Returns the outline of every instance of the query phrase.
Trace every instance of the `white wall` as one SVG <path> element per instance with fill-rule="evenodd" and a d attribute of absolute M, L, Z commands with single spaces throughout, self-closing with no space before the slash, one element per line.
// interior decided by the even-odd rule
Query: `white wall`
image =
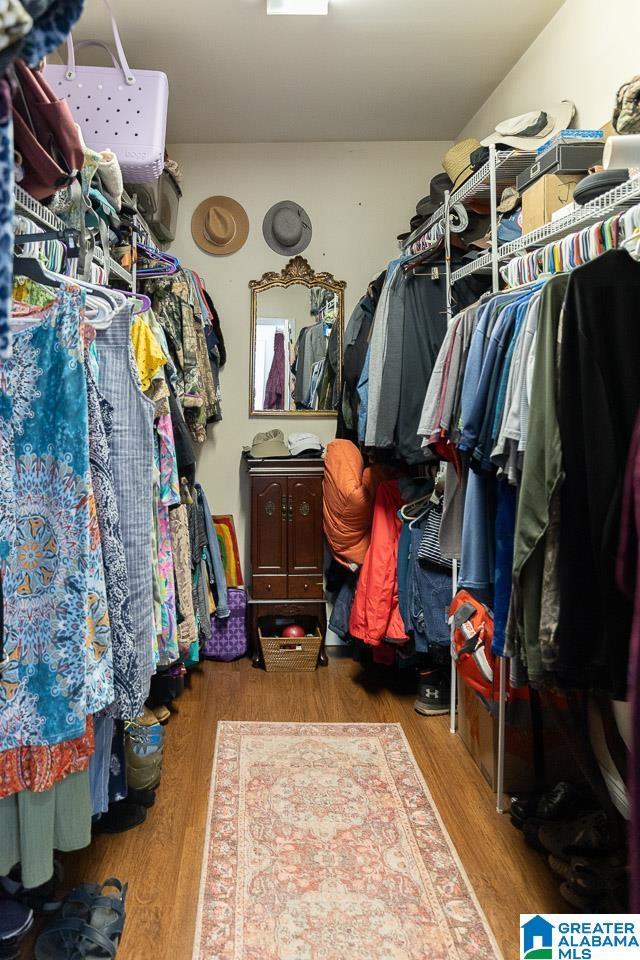
<path fill-rule="evenodd" d="M 623 82 L 640 73 L 640 0 L 567 0 L 558 12 L 486 102 L 461 132 L 459 139 L 469 136 L 481 138 L 489 133 L 500 120 L 565 99 L 573 100 L 578 110 L 575 126 L 597 128 L 611 119 L 616 91 Z"/>
<path fill-rule="evenodd" d="M 373 276 L 380 272 L 397 251 L 396 235 L 405 228 L 419 198 L 427 193 L 430 177 L 441 170 L 440 161 L 449 144 L 436 142 L 172 145 L 169 154 L 180 163 L 184 176 L 178 232 L 172 251 L 203 277 L 219 311 L 229 360 L 222 372 L 223 422 L 210 426 L 210 438 L 202 449 L 198 473 L 214 512 L 234 514 L 240 546 L 245 545 L 243 571 L 248 571 L 247 486 L 240 459 L 242 447 L 259 431 L 279 427 L 284 431 L 314 430 L 325 442 L 335 435 L 335 419 L 305 418 L 248 418 L 250 297 L 248 283 L 268 271 L 280 271 L 287 261 L 269 249 L 262 236 L 262 219 L 271 205 L 287 198 L 302 204 L 311 218 L 314 236 L 304 255 L 317 272 L 328 271 L 346 282 L 346 319 Z M 243 249 L 228 257 L 214 257 L 198 249 L 191 236 L 191 216 L 197 204 L 216 194 L 232 196 L 245 206 L 250 220 L 250 235 Z"/>

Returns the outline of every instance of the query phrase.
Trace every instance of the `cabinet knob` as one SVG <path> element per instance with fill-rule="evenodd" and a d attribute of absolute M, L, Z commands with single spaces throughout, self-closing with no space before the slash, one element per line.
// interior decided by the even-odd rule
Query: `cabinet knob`
<path fill-rule="evenodd" d="M 308 583 L 305 583 L 304 585 L 304 589 L 306 592 L 309 588 L 309 587 Z"/>
<path fill-rule="evenodd" d="M 273 584 L 269 583 L 267 585 L 267 590 L 270 591 L 272 590 L 272 585 Z"/>

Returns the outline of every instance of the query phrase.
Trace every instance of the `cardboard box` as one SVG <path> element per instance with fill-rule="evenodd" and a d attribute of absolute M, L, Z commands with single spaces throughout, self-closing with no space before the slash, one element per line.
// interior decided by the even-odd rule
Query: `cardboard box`
<path fill-rule="evenodd" d="M 478 696 L 458 678 L 458 733 L 486 781 L 495 792 L 497 786 L 498 736 L 497 703 L 493 715 Z M 531 792 L 537 786 L 535 777 L 530 707 L 528 700 L 515 699 L 507 704 L 505 736 L 505 764 L 504 787 L 506 795 Z M 560 780 L 583 781 L 583 776 L 576 761 L 577 750 L 573 750 L 567 736 L 570 727 L 561 719 L 567 708 L 563 698 L 554 696 L 554 707 L 547 701 L 548 695 L 543 695 L 544 780 L 549 788 Z"/>
<path fill-rule="evenodd" d="M 583 178 L 585 174 L 547 174 L 540 178 L 523 192 L 522 199 L 522 210 L 523 216 L 522 231 L 526 234 L 550 222 L 554 212 L 572 202 L 575 187 Z"/>

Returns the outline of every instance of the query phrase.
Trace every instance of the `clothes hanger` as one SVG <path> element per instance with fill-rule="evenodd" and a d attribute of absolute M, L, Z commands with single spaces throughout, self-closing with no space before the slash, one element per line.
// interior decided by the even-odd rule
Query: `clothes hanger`
<path fill-rule="evenodd" d="M 432 494 L 430 493 L 417 498 L 402 505 L 398 511 L 399 517 L 406 522 L 414 519 L 413 513 L 408 513 L 415 508 L 424 506 L 430 503 Z"/>
<path fill-rule="evenodd" d="M 17 276 L 26 277 L 43 286 L 55 289 L 60 289 L 63 283 L 46 273 L 41 260 L 37 258 L 14 254 L 13 259 L 13 272 L 14 278 Z"/>
<path fill-rule="evenodd" d="M 138 276 L 155 277 L 168 276 L 177 273 L 180 268 L 180 264 L 177 258 L 149 247 L 144 244 L 137 243 L 137 250 L 142 253 L 149 260 L 157 265 L 153 267 L 139 267 L 137 271 Z"/>
<path fill-rule="evenodd" d="M 142 314 L 151 309 L 152 305 L 152 300 L 145 294 L 131 291 L 119 290 L 117 292 L 127 299 L 132 299 L 137 303 L 133 312 L 135 316 Z"/>

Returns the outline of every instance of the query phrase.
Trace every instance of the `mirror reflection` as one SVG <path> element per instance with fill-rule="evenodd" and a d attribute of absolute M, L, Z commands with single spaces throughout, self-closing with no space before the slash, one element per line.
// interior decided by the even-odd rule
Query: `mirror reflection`
<path fill-rule="evenodd" d="M 318 282 L 307 263 L 308 276 L 285 275 L 290 265 L 279 275 L 265 275 L 263 282 L 254 283 L 252 345 L 251 414 L 266 414 L 335 415 L 341 388 L 342 318 L 343 285 Z M 275 276 L 277 280 L 271 284 L 268 279 Z"/>

